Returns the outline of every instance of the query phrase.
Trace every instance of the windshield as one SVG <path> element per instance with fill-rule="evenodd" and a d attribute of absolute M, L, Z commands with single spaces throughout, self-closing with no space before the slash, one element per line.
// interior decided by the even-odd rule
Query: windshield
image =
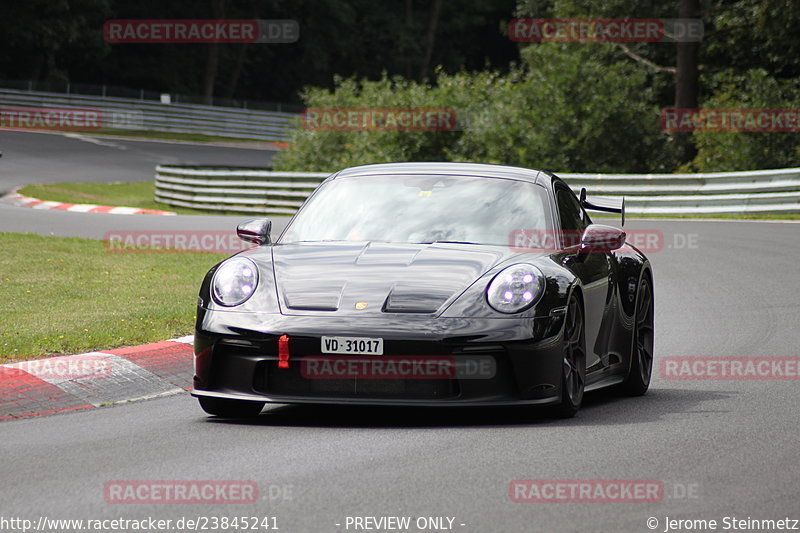
<path fill-rule="evenodd" d="M 408 243 L 455 242 L 494 245 L 508 245 L 511 232 L 531 228 L 549 231 L 551 224 L 546 192 L 543 187 L 523 181 L 504 179 L 452 176 L 377 176 L 369 177 L 338 178 L 325 183 L 293 220 L 279 242 L 318 241 L 375 241 Z"/>

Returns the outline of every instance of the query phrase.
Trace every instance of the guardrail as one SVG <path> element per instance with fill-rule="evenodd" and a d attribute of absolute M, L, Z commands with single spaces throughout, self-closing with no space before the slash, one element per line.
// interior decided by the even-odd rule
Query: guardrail
<path fill-rule="evenodd" d="M 209 101 L 207 96 L 196 94 L 185 94 L 172 91 L 167 92 L 156 90 L 126 86 L 104 84 L 74 83 L 70 81 L 52 80 L 25 80 L 1 78 L 0 83 L 0 89 L 8 89 L 29 92 L 40 92 L 67 95 L 77 95 L 101 97 L 117 97 L 142 101 L 147 100 L 164 103 L 162 99 L 167 98 L 173 103 L 195 104 L 244 109 L 284 112 L 292 113 L 302 111 L 302 106 L 273 101 L 256 100 L 215 95 Z"/>
<path fill-rule="evenodd" d="M 156 167 L 155 190 L 155 200 L 169 205 L 239 213 L 274 214 L 282 215 L 293 214 L 311 192 L 330 174 L 324 173 L 280 172 L 246 169 L 213 169 L 194 167 L 160 166 Z"/>
<path fill-rule="evenodd" d="M 626 211 L 629 215 L 693 215 L 773 213 L 800 212 L 800 168 L 772 170 L 698 174 L 558 174 L 577 192 L 584 186 L 590 194 L 616 197 L 625 195 Z M 242 213 L 271 214 L 286 215 L 293 214 L 303 201 L 329 173 L 276 172 L 264 170 L 185 167 L 163 165 L 156 168 L 156 200 L 170 205 Z"/>
<path fill-rule="evenodd" d="M 609 196 L 625 196 L 626 212 L 632 215 L 699 215 L 730 214 L 734 215 L 800 212 L 800 168 L 718 173 L 678 174 L 623 174 L 619 175 L 587 174 L 559 174 L 574 190 L 579 191 L 581 187 L 586 187 L 588 193 Z"/>
<path fill-rule="evenodd" d="M 261 111 L 201 105 L 172 103 L 168 104 L 129 98 L 107 97 L 0 89 L 0 107 L 49 108 L 89 108 L 101 111 L 101 126 L 113 128 L 202 134 L 269 141 L 285 142 L 289 140 L 293 120 L 297 115 L 292 113 Z"/>

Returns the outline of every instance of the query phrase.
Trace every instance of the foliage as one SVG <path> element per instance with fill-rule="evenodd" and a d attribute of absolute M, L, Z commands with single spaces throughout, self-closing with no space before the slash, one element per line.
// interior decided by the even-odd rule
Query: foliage
<path fill-rule="evenodd" d="M 288 150 L 276 159 L 276 168 L 282 169 L 327 171 L 351 165 L 392 161 L 420 161 L 439 160 L 474 161 L 537 167 L 557 171 L 608 171 L 639 172 L 668 170 L 672 163 L 667 136 L 659 130 L 658 115 L 652 92 L 644 87 L 646 74 L 625 62 L 606 67 L 588 59 L 593 52 L 590 47 L 549 43 L 525 49 L 525 66 L 513 69 L 505 76 L 495 72 L 445 74 L 440 72 L 433 87 L 386 76 L 377 81 L 338 79 L 335 91 L 307 88 L 303 96 L 308 107 L 445 107 L 454 109 L 461 125 L 458 132 L 373 131 L 320 131 L 298 128 Z"/>
<path fill-rule="evenodd" d="M 749 169 L 797 164 L 797 133 L 699 133 L 690 136 L 665 134 L 658 129 L 657 111 L 675 104 L 676 46 L 668 43 L 626 43 L 624 47 L 606 43 L 515 43 L 506 36 L 507 21 L 515 17 L 568 18 L 678 18 L 682 0 L 465 0 L 458 2 L 418 0 L 384 3 L 367 0 L 214 0 L 210 2 L 141 0 L 33 0 L 6 3 L 0 22 L 0 70 L 2 77 L 42 81 L 105 84 L 204 96 L 205 101 L 301 101 L 308 106 L 375 106 L 450 107 L 456 111 L 461 128 L 448 132 L 296 132 L 293 147 L 277 161 L 282 168 L 326 170 L 359 163 L 398 160 L 475 160 L 545 167 L 563 171 L 644 171 Z M 800 76 L 800 43 L 794 22 L 800 19 L 800 3 L 795 0 L 697 0 L 705 31 L 696 54 L 701 83 L 696 98 L 703 107 L 761 106 L 794 107 Z M 295 19 L 300 24 L 300 38 L 295 44 L 107 44 L 102 37 L 103 23 L 109 19 L 150 19 L 209 18 L 220 15 L 232 19 Z M 697 146 L 697 157 L 681 167 L 678 160 L 693 151 L 675 149 L 691 138 Z"/>
<path fill-rule="evenodd" d="M 753 169 L 783 168 L 800 166 L 800 137 L 797 132 L 731 132 L 697 131 L 692 134 L 698 150 L 697 156 L 682 171 L 729 171 Z M 704 83 L 711 88 L 711 96 L 703 102 L 703 109 L 793 109 L 796 116 L 800 111 L 800 78 L 791 80 L 778 80 L 772 77 L 763 69 L 755 69 L 744 73 L 726 71 L 713 76 Z"/>

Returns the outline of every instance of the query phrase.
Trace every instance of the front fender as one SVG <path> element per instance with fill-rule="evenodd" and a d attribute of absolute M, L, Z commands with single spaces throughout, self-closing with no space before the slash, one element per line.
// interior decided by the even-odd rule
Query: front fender
<path fill-rule="evenodd" d="M 452 303 L 442 312 L 441 316 L 447 318 L 522 318 L 545 317 L 550 316 L 553 309 L 565 306 L 572 286 L 579 281 L 573 273 L 556 262 L 549 258 L 527 259 L 523 256 L 518 256 L 494 267 L 488 271 L 469 287 Z M 545 278 L 545 286 L 544 293 L 538 302 L 530 309 L 511 315 L 498 312 L 489 305 L 486 296 L 486 289 L 493 278 L 505 268 L 515 263 L 528 263 L 532 264 L 541 270 Z"/>

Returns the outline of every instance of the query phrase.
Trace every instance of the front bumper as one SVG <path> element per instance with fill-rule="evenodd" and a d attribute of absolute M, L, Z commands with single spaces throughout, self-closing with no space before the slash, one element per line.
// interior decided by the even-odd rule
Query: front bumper
<path fill-rule="evenodd" d="M 429 318 L 417 316 L 394 316 L 390 319 L 355 320 L 339 317 L 301 316 L 249 313 L 214 312 L 200 312 L 195 339 L 195 375 L 192 395 L 276 403 L 404 405 L 467 405 L 550 404 L 560 401 L 562 321 L 560 312 L 542 318 L 460 319 Z M 384 355 L 376 357 L 397 360 L 426 357 L 451 360 L 459 368 L 478 360 L 491 362 L 491 371 L 472 375 L 437 376 L 432 378 L 393 376 L 374 379 L 356 376 L 309 378 L 304 364 L 321 358 L 320 341 L 321 335 L 379 337 L 384 338 Z M 288 368 L 279 368 L 278 339 L 283 334 L 290 336 L 290 355 Z M 342 358 L 371 359 L 361 356 L 335 356 Z"/>

